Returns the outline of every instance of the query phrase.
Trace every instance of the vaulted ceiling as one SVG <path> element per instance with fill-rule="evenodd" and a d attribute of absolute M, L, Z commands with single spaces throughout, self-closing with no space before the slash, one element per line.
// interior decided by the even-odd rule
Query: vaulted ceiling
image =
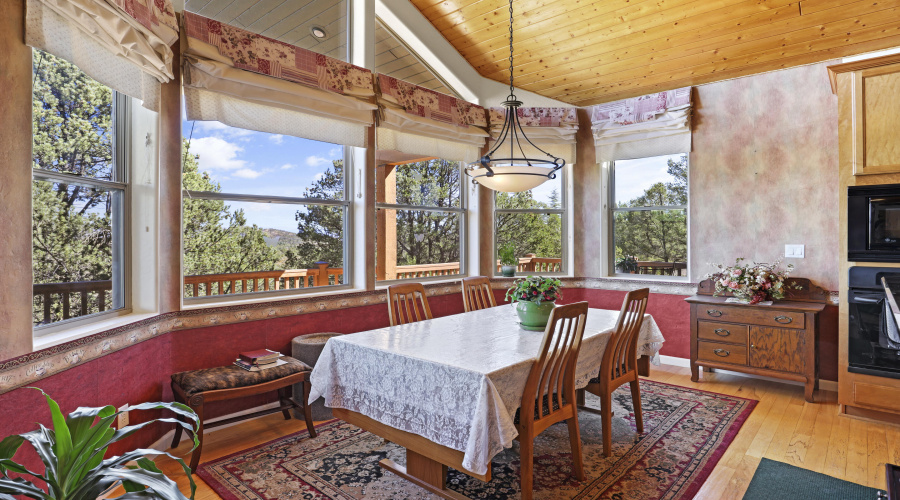
<path fill-rule="evenodd" d="M 665 90 L 833 59 L 900 45 L 900 0 L 514 0 L 515 86 L 575 105 L 588 105 Z M 410 0 L 482 76 L 508 83 L 508 0 Z"/>

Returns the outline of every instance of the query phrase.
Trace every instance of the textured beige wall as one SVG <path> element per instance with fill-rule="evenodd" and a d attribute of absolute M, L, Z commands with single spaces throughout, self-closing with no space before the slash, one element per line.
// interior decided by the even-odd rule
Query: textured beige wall
<path fill-rule="evenodd" d="M 690 161 L 690 252 L 692 280 L 698 281 L 713 268 L 708 263 L 732 263 L 737 256 L 762 262 L 771 262 L 784 255 L 784 244 L 805 244 L 805 259 L 784 259 L 796 265 L 795 276 L 806 277 L 828 290 L 838 290 L 838 155 L 837 98 L 831 91 L 825 67 L 832 62 L 795 68 L 695 87 L 693 145 Z"/>

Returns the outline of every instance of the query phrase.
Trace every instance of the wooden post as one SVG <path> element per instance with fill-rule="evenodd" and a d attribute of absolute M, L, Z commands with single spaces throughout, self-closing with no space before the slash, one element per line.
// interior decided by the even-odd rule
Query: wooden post
<path fill-rule="evenodd" d="M 315 286 L 327 286 L 329 283 L 327 268 L 329 267 L 329 262 L 320 261 L 316 262 L 317 268 L 317 272 L 315 278 Z"/>
<path fill-rule="evenodd" d="M 30 353 L 33 349 L 32 302 L 32 205 L 31 201 L 32 187 L 32 87 L 32 49 L 24 44 L 25 7 L 24 0 L 4 0 L 0 5 L 0 88 L 3 94 L 0 100 L 0 120 L 4 125 L 0 138 L 0 171 L 3 175 L 0 187 L 0 232 L 3 236 L 3 242 L 0 246 L 0 275 L 4 278 L 0 291 L 0 361 Z"/>
<path fill-rule="evenodd" d="M 377 210 L 376 261 L 377 280 L 396 279 L 397 253 L 397 231 L 396 210 L 388 209 Z M 376 175 L 376 203 L 386 203 L 391 204 L 396 203 L 396 170 L 394 164 L 386 164 L 377 166 Z"/>
<path fill-rule="evenodd" d="M 183 290 L 181 262 L 182 214 L 182 156 L 181 103 L 182 89 L 179 46 L 177 42 L 172 48 L 174 55 L 172 66 L 174 78 L 168 82 L 161 84 L 160 95 L 159 126 L 159 182 L 158 277 L 159 313 L 165 313 L 180 310 Z M 197 296 L 197 285 L 195 284 L 193 296 Z"/>
<path fill-rule="evenodd" d="M 480 274 L 491 278 L 498 274 L 497 258 L 494 248 L 494 226 L 495 222 L 494 217 L 494 191 L 479 185 L 476 187 L 478 199 L 478 223 L 479 231 L 478 235 L 479 243 L 479 270 Z M 489 150 L 487 139 L 485 146 L 482 148 L 481 155 L 486 154 Z M 466 182 L 472 182 L 467 177 Z"/>
<path fill-rule="evenodd" d="M 576 160 L 572 170 L 575 180 L 573 190 L 574 261 L 573 272 L 574 276 L 583 276 L 598 277 L 603 276 L 602 250 L 606 228 L 602 224 L 604 208 L 602 203 L 601 168 L 597 160 L 589 110 L 581 108 L 577 110 L 579 128 L 576 137 Z"/>
<path fill-rule="evenodd" d="M 364 183 L 364 212 L 365 216 L 363 237 L 364 235 L 365 289 L 370 291 L 375 289 L 376 267 L 375 245 L 376 233 L 375 183 L 376 159 L 376 127 L 373 125 L 368 128 L 364 166 L 365 170 Z"/>

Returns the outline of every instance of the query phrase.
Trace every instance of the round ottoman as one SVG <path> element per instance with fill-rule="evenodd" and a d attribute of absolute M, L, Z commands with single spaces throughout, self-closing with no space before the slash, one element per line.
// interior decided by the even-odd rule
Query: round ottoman
<path fill-rule="evenodd" d="M 292 357 L 303 362 L 312 367 L 314 367 L 325 345 L 330 338 L 343 335 L 339 333 L 316 333 L 295 337 L 292 341 Z M 320 398 L 310 405 L 313 420 L 318 421 L 332 419 L 333 417 L 331 409 L 324 406 L 324 398 Z M 303 394 L 301 384 L 295 384 L 293 391 L 293 395 Z M 294 415 L 298 418 L 303 420 L 304 416 L 298 409 L 293 409 Z"/>

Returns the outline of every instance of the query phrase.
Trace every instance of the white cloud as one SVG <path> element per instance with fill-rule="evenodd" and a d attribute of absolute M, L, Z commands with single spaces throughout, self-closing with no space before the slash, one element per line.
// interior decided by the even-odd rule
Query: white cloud
<path fill-rule="evenodd" d="M 285 170 L 291 169 L 295 167 L 296 165 L 288 163 L 281 166 L 280 169 Z"/>
<path fill-rule="evenodd" d="M 314 180 L 317 181 L 322 179 L 326 176 L 325 175 L 324 173 L 318 173 L 314 175 Z"/>
<path fill-rule="evenodd" d="M 337 148 L 333 148 L 329 150 L 329 156 L 334 159 L 339 158 L 342 154 L 342 148 L 338 147 Z"/>
<path fill-rule="evenodd" d="M 310 167 L 318 167 L 330 163 L 330 160 L 319 156 L 308 156 L 305 161 L 306 165 Z"/>
<path fill-rule="evenodd" d="M 243 168 L 232 173 L 235 178 L 236 177 L 248 179 L 254 179 L 260 177 L 265 172 L 258 171 L 248 168 Z"/>
<path fill-rule="evenodd" d="M 195 121 L 198 131 L 214 134 L 218 136 L 239 137 L 243 137 L 251 135 L 255 133 L 254 131 L 232 127 L 217 121 Z"/>
<path fill-rule="evenodd" d="M 212 170 L 235 170 L 245 168 L 247 162 L 237 158 L 238 154 L 243 151 L 242 147 L 218 137 L 194 138 L 190 144 L 190 152 L 199 156 L 199 161 L 200 169 L 207 171 Z"/>
<path fill-rule="evenodd" d="M 284 136 L 280 134 L 269 135 L 269 140 L 275 144 L 279 145 L 283 143 Z"/>

